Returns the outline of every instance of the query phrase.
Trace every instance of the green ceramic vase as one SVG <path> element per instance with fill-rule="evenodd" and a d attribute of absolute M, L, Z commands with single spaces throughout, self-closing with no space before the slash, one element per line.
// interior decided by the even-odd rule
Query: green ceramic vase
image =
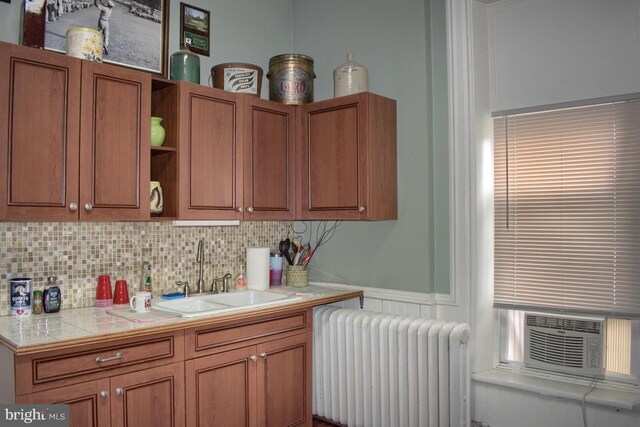
<path fill-rule="evenodd" d="M 163 145 L 165 137 L 165 129 L 162 127 L 161 123 L 163 119 L 159 117 L 151 117 L 151 146 L 159 147 Z"/>

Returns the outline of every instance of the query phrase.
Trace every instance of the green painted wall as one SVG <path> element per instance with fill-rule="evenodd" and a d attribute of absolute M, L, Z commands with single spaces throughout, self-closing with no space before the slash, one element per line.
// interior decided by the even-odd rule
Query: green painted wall
<path fill-rule="evenodd" d="M 449 181 L 448 105 L 448 75 L 446 29 L 446 11 L 445 0 L 430 0 L 431 54 L 432 115 L 433 119 L 432 133 L 433 153 L 433 173 L 434 191 L 433 195 L 434 217 L 434 284 L 436 293 L 448 293 L 450 288 L 450 204 Z"/>
<path fill-rule="evenodd" d="M 295 0 L 293 4 L 293 45 L 296 52 L 308 54 L 314 58 L 317 77 L 315 81 L 315 100 L 333 98 L 333 69 L 346 60 L 346 52 L 354 52 L 356 61 L 369 68 L 370 91 L 398 100 L 398 220 L 382 222 L 346 222 L 342 224 L 331 241 L 319 251 L 312 261 L 311 279 L 427 293 L 434 291 L 434 262 L 433 154 L 430 134 L 431 106 L 430 36 L 428 32 L 429 11 L 424 0 L 406 0 L 395 2 L 384 0 Z"/>

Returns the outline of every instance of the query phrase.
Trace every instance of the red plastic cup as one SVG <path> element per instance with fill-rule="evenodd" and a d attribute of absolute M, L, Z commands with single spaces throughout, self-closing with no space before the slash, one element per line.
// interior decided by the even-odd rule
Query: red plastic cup
<path fill-rule="evenodd" d="M 109 275 L 100 275 L 98 278 L 98 282 L 96 292 L 96 300 L 110 300 L 113 298 L 111 284 Z"/>
<path fill-rule="evenodd" d="M 127 287 L 127 283 L 126 280 L 116 280 L 113 300 L 113 304 L 120 305 L 129 304 L 129 295 Z"/>

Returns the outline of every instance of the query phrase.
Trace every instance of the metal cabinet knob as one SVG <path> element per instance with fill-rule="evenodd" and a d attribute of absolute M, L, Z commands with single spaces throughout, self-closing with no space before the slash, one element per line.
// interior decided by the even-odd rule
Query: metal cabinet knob
<path fill-rule="evenodd" d="M 236 210 L 238 211 L 236 212 L 243 213 L 243 209 L 242 207 L 238 207 Z"/>
<path fill-rule="evenodd" d="M 84 207 L 85 210 L 87 211 L 91 211 L 93 207 L 91 203 L 86 203 Z"/>
<path fill-rule="evenodd" d="M 254 210 L 253 207 L 249 207 L 246 209 L 248 211 L 246 212 L 253 213 Z"/>
<path fill-rule="evenodd" d="M 100 395 L 103 398 L 107 398 L 109 394 L 108 393 L 107 391 L 102 391 L 101 390 Z"/>
<path fill-rule="evenodd" d="M 73 202 L 69 204 L 69 210 L 73 212 L 75 212 L 78 208 L 78 207 L 77 203 Z"/>
<path fill-rule="evenodd" d="M 265 352 L 261 353 L 260 352 L 260 356 L 262 359 L 266 359 L 267 357 L 267 353 Z"/>
<path fill-rule="evenodd" d="M 116 393 L 118 396 L 122 396 L 124 393 L 124 392 L 123 388 L 116 388 Z"/>
<path fill-rule="evenodd" d="M 364 206 L 360 206 L 358 209 L 358 212 L 362 213 L 365 212 L 365 208 Z"/>
<path fill-rule="evenodd" d="M 256 355 L 252 355 L 251 357 L 250 355 L 250 359 L 255 362 L 256 360 L 257 362 L 257 358 Z"/>

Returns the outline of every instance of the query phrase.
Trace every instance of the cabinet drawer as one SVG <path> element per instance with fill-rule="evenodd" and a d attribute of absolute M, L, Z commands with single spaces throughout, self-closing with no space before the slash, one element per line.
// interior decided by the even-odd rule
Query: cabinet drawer
<path fill-rule="evenodd" d="M 309 311 L 300 311 L 293 313 L 289 313 L 227 323 L 219 326 L 198 328 L 187 332 L 187 338 L 186 351 L 187 357 L 194 357 L 234 348 L 238 345 L 246 345 L 282 334 L 289 333 L 298 333 L 311 327 Z"/>
<path fill-rule="evenodd" d="M 17 394 L 49 388 L 53 386 L 75 382 L 81 377 L 82 381 L 92 378 L 99 378 L 116 373 L 125 372 L 149 366 L 154 366 L 184 360 L 183 332 L 174 333 L 140 339 L 129 339 L 112 342 L 108 345 L 87 345 L 71 350 L 62 350 L 17 357 L 16 372 L 16 384 Z"/>

